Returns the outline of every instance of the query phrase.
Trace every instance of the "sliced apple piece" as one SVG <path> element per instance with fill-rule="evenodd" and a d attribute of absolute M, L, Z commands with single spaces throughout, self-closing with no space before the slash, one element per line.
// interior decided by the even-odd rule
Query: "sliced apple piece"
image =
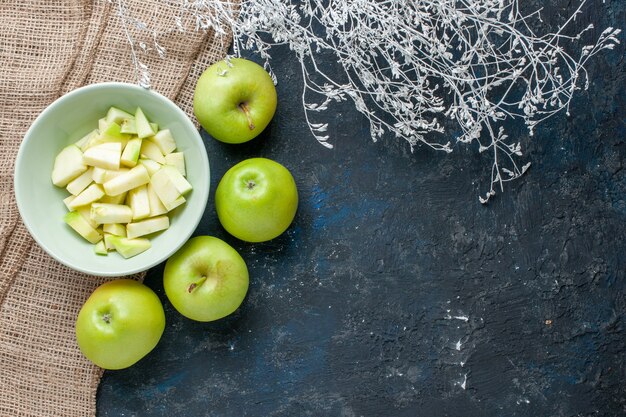
<path fill-rule="evenodd" d="M 94 245 L 94 253 L 98 255 L 104 256 L 108 256 L 108 251 L 106 247 L 105 243 L 103 239 L 102 239 Z"/>
<path fill-rule="evenodd" d="M 166 165 L 174 166 L 183 176 L 186 176 L 185 161 L 183 152 L 176 152 L 165 155 Z"/>
<path fill-rule="evenodd" d="M 133 115 L 118 108 L 111 106 L 107 112 L 106 119 L 107 123 L 113 123 L 122 124 L 126 120 L 135 120 Z"/>
<path fill-rule="evenodd" d="M 89 168 L 89 169 L 69 183 L 66 188 L 68 192 L 75 196 L 79 194 L 93 182 L 93 168 Z"/>
<path fill-rule="evenodd" d="M 176 148 L 176 143 L 169 129 L 165 129 L 160 131 L 149 139 L 156 144 L 159 148 L 162 154 L 165 155 L 172 153 Z"/>
<path fill-rule="evenodd" d="M 112 123 L 107 125 L 104 129 L 99 129 L 99 134 L 91 138 L 89 142 L 85 145 L 86 149 L 104 143 L 121 143 L 123 148 L 126 144 L 130 137 L 131 136 L 121 133 L 121 127 L 116 123 Z"/>
<path fill-rule="evenodd" d="M 69 207 L 69 205 L 73 199 L 77 196 L 71 195 L 67 197 L 63 200 L 63 202 L 70 212 L 71 211 L 73 210 Z"/>
<path fill-rule="evenodd" d="M 152 183 L 148 183 L 146 187 L 149 201 L 150 211 L 150 217 L 154 217 L 168 212 L 168 210 L 163 204 L 154 190 Z"/>
<path fill-rule="evenodd" d="M 83 206 L 90 204 L 104 196 L 104 192 L 101 186 L 97 184 L 91 184 L 71 201 L 68 206 L 72 211 L 78 207 Z"/>
<path fill-rule="evenodd" d="M 137 166 L 122 174 L 114 178 L 107 181 L 103 184 L 104 189 L 107 195 L 117 195 L 135 188 L 146 184 L 150 181 L 150 177 L 146 169 L 143 165 L 137 165 Z"/>
<path fill-rule="evenodd" d="M 111 204 L 124 204 L 125 201 L 127 196 L 127 192 L 125 192 L 118 195 L 112 196 L 110 196 L 105 194 L 98 202 L 102 203 Z"/>
<path fill-rule="evenodd" d="M 78 207 L 74 210 L 74 211 L 78 212 L 90 225 L 92 228 L 97 229 L 99 225 L 99 224 L 93 221 L 91 217 L 91 205 L 86 205 Z"/>
<path fill-rule="evenodd" d="M 110 180 L 129 171 L 129 168 L 121 168 L 117 170 L 109 170 L 98 167 L 94 167 L 93 176 L 94 181 L 98 184 L 103 184 L 109 180 Z"/>
<path fill-rule="evenodd" d="M 151 185 L 153 190 L 161 201 L 163 205 L 167 208 L 176 200 L 181 197 L 181 193 L 173 183 L 167 173 L 161 169 L 154 174 L 153 174 L 150 180 Z"/>
<path fill-rule="evenodd" d="M 106 117 L 105 117 L 98 120 L 98 131 L 101 132 L 107 129 L 107 128 L 110 123 L 108 121 L 107 123 Z"/>
<path fill-rule="evenodd" d="M 121 155 L 120 164 L 131 168 L 137 165 L 139 157 L 142 144 L 142 139 L 130 139 L 126 145 Z"/>
<path fill-rule="evenodd" d="M 104 177 L 104 181 L 105 183 L 108 181 L 126 173 L 129 171 L 129 168 L 121 168 L 118 170 L 107 170 Z"/>
<path fill-rule="evenodd" d="M 167 204 L 164 204 L 166 208 L 168 211 L 169 212 L 180 206 L 186 202 L 186 201 L 185 197 L 181 196 L 176 199 L 177 200 L 172 201 Z"/>
<path fill-rule="evenodd" d="M 98 224 L 117 223 L 128 223 L 132 221 L 132 211 L 130 207 L 126 205 L 99 203 L 93 203 L 91 207 L 91 219 Z"/>
<path fill-rule="evenodd" d="M 137 108 L 135 115 L 135 121 L 137 133 L 137 136 L 141 139 L 154 135 L 154 132 L 151 126 L 149 121 L 143 112 L 141 108 Z"/>
<path fill-rule="evenodd" d="M 88 168 L 83 161 L 83 154 L 79 147 L 75 145 L 70 145 L 66 147 L 56 156 L 51 177 L 53 184 L 59 187 L 66 187 L 68 183 L 76 178 L 87 170 Z"/>
<path fill-rule="evenodd" d="M 97 129 L 95 129 L 89 133 L 75 143 L 75 145 L 79 147 L 82 151 L 86 150 L 88 145 L 94 138 L 98 136 L 99 132 Z"/>
<path fill-rule="evenodd" d="M 120 166 L 120 160 L 122 149 L 122 144 L 118 142 L 108 142 L 97 145 L 91 147 L 86 150 L 83 155 L 83 161 L 85 164 L 110 170 L 118 170 Z"/>
<path fill-rule="evenodd" d="M 149 175 L 151 176 L 157 171 L 161 168 L 162 165 L 150 159 L 140 158 L 138 162 L 139 163 L 145 166 L 148 171 Z"/>
<path fill-rule="evenodd" d="M 104 181 L 104 177 L 107 171 L 107 170 L 104 169 L 99 167 L 93 167 L 92 176 L 93 181 L 98 184 L 102 184 L 106 181 Z"/>
<path fill-rule="evenodd" d="M 106 233 L 113 234 L 113 235 L 126 237 L 126 229 L 125 225 L 118 223 L 111 223 L 107 224 L 103 224 L 103 232 Z"/>
<path fill-rule="evenodd" d="M 112 244 L 116 251 L 120 253 L 124 258 L 129 258 L 137 255 L 147 250 L 152 246 L 149 240 L 142 238 L 132 239 L 124 237 L 112 235 L 109 235 L 109 243 Z"/>
<path fill-rule="evenodd" d="M 102 239 L 102 235 L 85 220 L 78 212 L 73 211 L 68 213 L 64 217 L 64 221 L 74 230 L 84 238 L 91 243 L 95 244 Z"/>
<path fill-rule="evenodd" d="M 120 132 L 126 134 L 130 134 L 135 135 L 137 134 L 135 120 L 134 118 L 132 119 L 125 119 L 121 124 Z"/>
<path fill-rule="evenodd" d="M 129 135 L 122 133 L 120 124 L 116 123 L 117 122 L 113 122 L 108 125 L 106 129 L 100 131 L 100 140 L 107 142 L 117 142 L 124 143 L 129 139 Z"/>
<path fill-rule="evenodd" d="M 115 249 L 112 240 L 116 235 L 107 233 L 104 233 L 104 237 L 103 240 L 105 244 L 106 249 L 109 251 L 114 251 Z M 125 235 L 123 236 L 119 236 L 121 237 L 125 237 Z"/>
<path fill-rule="evenodd" d="M 178 169 L 172 166 L 164 165 L 161 169 L 162 172 L 169 177 L 171 181 L 180 193 L 182 196 L 192 190 L 192 186 L 178 170 Z"/>
<path fill-rule="evenodd" d="M 169 217 L 165 215 L 147 219 L 132 223 L 128 223 L 126 227 L 127 231 L 127 238 L 134 238 L 146 235 L 160 231 L 169 228 Z"/>
<path fill-rule="evenodd" d="M 147 187 L 148 186 L 144 185 L 133 189 L 128 192 L 128 204 L 131 208 L 133 213 L 133 220 L 138 220 L 143 219 L 149 217 L 151 212 L 150 209 L 149 197 L 147 191 Z"/>
<path fill-rule="evenodd" d="M 140 153 L 141 157 L 149 159 L 159 163 L 160 164 L 165 164 L 165 159 L 159 147 L 153 142 L 149 140 L 143 140 L 141 146 Z"/>

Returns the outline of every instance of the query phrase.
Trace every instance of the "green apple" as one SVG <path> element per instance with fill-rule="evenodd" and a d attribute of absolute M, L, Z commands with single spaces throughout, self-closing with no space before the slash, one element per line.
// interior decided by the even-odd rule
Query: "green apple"
<path fill-rule="evenodd" d="M 277 96 L 274 84 L 269 74 L 259 65 L 251 61 L 240 58 L 232 58 L 217 62 L 204 71 L 197 83 L 194 95 L 194 112 L 199 122 L 206 131 L 217 140 L 228 143 L 242 143 L 251 140 L 264 130 L 271 120 L 275 112 L 277 103 Z"/>
<path fill-rule="evenodd" d="M 272 160 L 264 158 L 252 158 L 243 161 L 230 168 L 220 181 L 216 190 L 215 201 L 218 217 L 223 227 L 232 235 L 242 240 L 250 242 L 261 242 L 273 239 L 283 233 L 293 221 L 298 205 L 298 194 L 294 179 L 290 172 L 282 165 Z"/>
<path fill-rule="evenodd" d="M 217 238 L 209 236 L 198 236 L 187 241 L 166 263 L 163 276 L 165 293 L 175 309 L 185 316 L 193 320 L 206 322 L 220 319 L 232 313 L 239 307 L 246 295 L 249 283 L 249 276 L 245 262 L 236 250 L 225 242 Z"/>
<path fill-rule="evenodd" d="M 165 328 L 165 317 L 162 305 L 156 294 L 145 285 L 131 279 L 118 279 L 102 284 L 92 293 L 79 312 L 76 323 L 76 335 L 79 348 L 88 359 L 102 368 L 113 370 L 127 368 L 135 363 L 152 351 L 159 341 Z"/>

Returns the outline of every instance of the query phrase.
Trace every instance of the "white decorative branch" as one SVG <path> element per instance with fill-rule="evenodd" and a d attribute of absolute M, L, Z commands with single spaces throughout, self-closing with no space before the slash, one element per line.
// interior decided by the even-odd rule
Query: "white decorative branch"
<path fill-rule="evenodd" d="M 162 0 L 169 6 L 175 6 L 177 13 L 172 17 L 173 27 L 183 31 L 187 30 L 182 22 L 191 20 L 195 30 L 213 30 L 219 38 L 234 35 L 234 55 L 246 49 L 257 53 L 274 79 L 270 64 L 272 47 L 286 44 L 295 54 L 301 66 L 303 82 L 302 102 L 306 121 L 314 137 L 324 146 L 332 148 L 327 124 L 316 121 L 315 113 L 326 110 L 333 102 L 352 101 L 356 109 L 368 119 L 373 140 L 389 134 L 407 140 L 411 147 L 422 143 L 436 150 L 451 152 L 455 144 L 477 143 L 480 152 L 490 152 L 493 156 L 489 190 L 478 199 L 484 204 L 507 182 L 518 178 L 526 172 L 531 163 L 520 166 L 516 160 L 522 153 L 522 144 L 506 135 L 501 124 L 510 118 L 523 120 L 532 136 L 536 125 L 564 109 L 568 112 L 573 95 L 579 89 L 588 87 L 589 81 L 585 66 L 593 56 L 618 44 L 619 29 L 608 27 L 591 43 L 580 46 L 585 33 L 593 29 L 592 25 L 572 35 L 568 35 L 575 20 L 588 1 L 582 0 L 566 21 L 554 31 L 536 33 L 532 26 L 540 20 L 540 11 L 522 13 L 517 0 L 244 0 L 242 4 L 213 0 Z M 129 24 L 141 31 L 152 30 L 129 15 L 122 0 L 108 0 L 116 3 L 125 28 Z M 133 38 L 128 34 L 139 84 L 145 85 L 149 78 L 148 70 L 137 58 Z M 322 56 L 331 57 L 336 64 L 329 68 L 320 64 Z M 453 123 L 459 133 L 453 136 L 445 131 Z M 151 32 L 158 52 L 158 34 Z"/>

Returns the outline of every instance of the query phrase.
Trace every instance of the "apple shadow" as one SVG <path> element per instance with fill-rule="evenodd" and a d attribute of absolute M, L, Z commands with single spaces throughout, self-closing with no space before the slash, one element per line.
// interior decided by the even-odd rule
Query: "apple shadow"
<path fill-rule="evenodd" d="M 207 146 L 207 151 L 224 157 L 228 160 L 234 160 L 238 161 L 250 158 L 268 155 L 272 153 L 271 149 L 273 140 L 272 129 L 274 123 L 270 121 L 270 124 L 257 136 L 250 141 L 239 144 L 231 144 L 218 141 L 203 129 L 199 130 Z"/>

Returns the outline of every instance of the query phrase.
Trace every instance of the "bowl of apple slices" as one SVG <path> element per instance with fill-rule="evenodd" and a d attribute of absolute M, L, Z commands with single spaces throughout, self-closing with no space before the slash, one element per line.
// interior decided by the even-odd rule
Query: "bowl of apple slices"
<path fill-rule="evenodd" d="M 37 243 L 50 255 L 68 267 L 89 274 L 101 276 L 123 276 L 143 271 L 164 261 L 183 245 L 196 229 L 204 213 L 208 199 L 210 180 L 209 161 L 202 139 L 193 123 L 184 112 L 166 97 L 135 85 L 122 83 L 102 83 L 82 87 L 61 97 L 44 110 L 32 124 L 20 146 L 15 163 L 14 186 L 17 205 L 24 224 Z"/>

